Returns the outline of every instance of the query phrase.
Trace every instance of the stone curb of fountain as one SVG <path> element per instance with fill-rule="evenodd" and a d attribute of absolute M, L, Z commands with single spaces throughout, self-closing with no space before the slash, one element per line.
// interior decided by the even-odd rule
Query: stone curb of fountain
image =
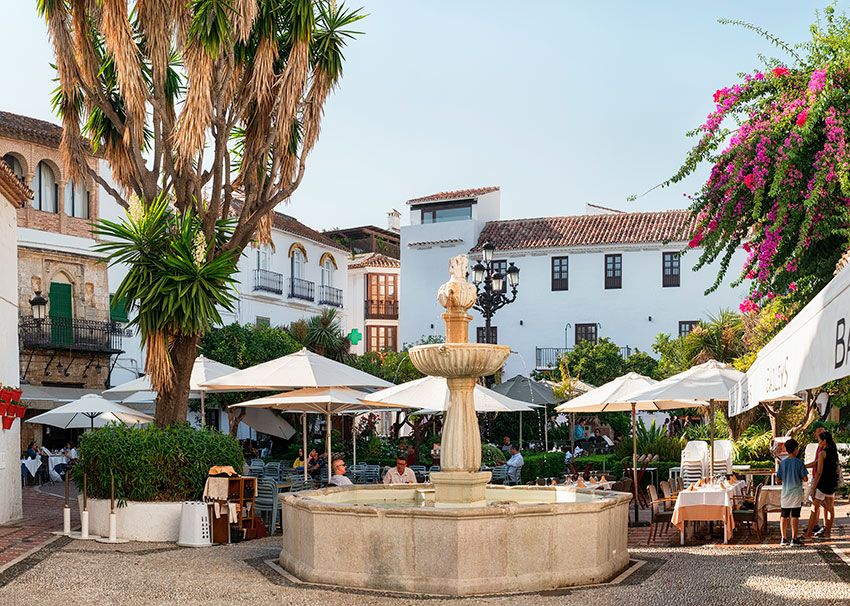
<path fill-rule="evenodd" d="M 642 584 L 667 561 L 662 558 L 645 557 L 630 559 L 628 568 L 608 582 L 581 586 L 560 588 L 538 591 L 495 594 L 481 594 L 465 596 L 441 595 L 386 591 L 347 587 L 335 585 L 304 582 L 285 571 L 276 560 L 262 557 L 244 559 L 245 563 L 253 568 L 271 583 L 280 586 L 321 591 L 332 591 L 355 595 L 384 597 L 404 599 L 413 598 L 431 600 L 463 600 L 499 597 L 544 596 L 561 596 L 583 591 L 596 590 L 601 588 L 622 585 L 634 586 Z"/>

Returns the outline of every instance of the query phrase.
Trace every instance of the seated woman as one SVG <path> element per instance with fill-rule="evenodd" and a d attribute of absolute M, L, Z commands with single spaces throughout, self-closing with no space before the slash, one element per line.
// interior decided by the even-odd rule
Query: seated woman
<path fill-rule="evenodd" d="M 303 448 L 299 448 L 297 455 L 295 459 L 292 464 L 293 469 L 303 470 L 304 462 L 304 453 Z"/>

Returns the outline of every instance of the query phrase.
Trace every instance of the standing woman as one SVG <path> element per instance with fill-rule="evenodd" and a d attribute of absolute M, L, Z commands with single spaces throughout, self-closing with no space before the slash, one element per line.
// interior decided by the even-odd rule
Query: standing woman
<path fill-rule="evenodd" d="M 811 538 L 814 526 L 818 519 L 820 506 L 824 508 L 824 528 L 818 532 L 818 538 L 831 539 L 831 530 L 834 518 L 834 501 L 838 480 L 838 454 L 835 442 L 829 432 L 820 432 L 819 443 L 820 450 L 814 471 L 812 486 L 816 487 L 813 497 L 813 508 L 807 528 L 806 538 Z"/>

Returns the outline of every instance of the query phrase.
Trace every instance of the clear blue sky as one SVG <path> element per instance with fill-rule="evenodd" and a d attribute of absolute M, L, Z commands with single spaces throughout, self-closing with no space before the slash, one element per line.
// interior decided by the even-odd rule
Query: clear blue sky
<path fill-rule="evenodd" d="M 807 0 L 622 1 L 528 0 L 348 0 L 348 6 L 363 5 L 370 16 L 359 24 L 365 35 L 348 48 L 344 79 L 327 106 L 320 141 L 309 163 L 307 175 L 287 211 L 314 227 L 327 228 L 373 223 L 384 226 L 384 213 L 393 206 L 404 212 L 406 199 L 447 189 L 501 185 L 503 218 L 581 213 L 586 201 L 635 211 L 684 207 L 683 193 L 699 188 L 697 180 L 626 203 L 626 196 L 644 191 L 674 173 L 690 144 L 684 133 L 699 124 L 710 110 L 713 90 L 736 80 L 736 73 L 760 67 L 759 53 L 781 57 L 766 41 L 745 29 L 718 25 L 717 18 L 743 19 L 758 24 L 790 42 L 805 41 L 816 10 L 826 3 Z M 7 7 L 0 25 L 1 109 L 51 120 L 52 50 L 32 1 L 18 1 Z"/>

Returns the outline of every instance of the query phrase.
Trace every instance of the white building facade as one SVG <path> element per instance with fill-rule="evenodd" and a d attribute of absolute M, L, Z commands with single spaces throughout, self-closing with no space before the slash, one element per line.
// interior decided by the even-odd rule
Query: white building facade
<path fill-rule="evenodd" d="M 352 326 L 357 332 L 352 340 L 351 352 L 359 355 L 369 351 L 398 351 L 400 260 L 378 253 L 367 253 L 352 259 L 348 267 L 348 290 L 352 302 L 351 309 L 351 318 Z"/>
<path fill-rule="evenodd" d="M 494 257 L 503 274 L 510 261 L 521 269 L 517 300 L 494 313 L 491 332 L 499 343 L 510 345 L 515 353 L 506 362 L 505 377 L 556 367 L 557 358 L 581 340 L 607 337 L 623 348 L 624 355 L 636 349 L 652 354 L 652 345 L 660 332 L 675 336 L 691 331 L 696 322 L 723 309 L 735 309 L 746 294 L 744 288 L 731 289 L 726 282 L 708 296 L 703 293 L 715 280 L 717 266 L 706 266 L 696 273 L 692 270 L 699 257 L 699 249 L 680 254 L 687 246 L 685 238 L 690 219 L 688 211 L 626 213 L 593 206 L 585 216 L 499 220 L 499 192 L 496 187 L 438 194 L 410 201 L 410 225 L 401 228 L 402 267 L 400 332 L 402 341 L 409 344 L 427 335 L 445 335 L 435 292 L 447 278 L 448 260 L 454 255 L 470 253 L 470 266 L 481 257 L 481 247 L 489 240 L 495 247 Z M 484 340 L 484 321 L 479 312 L 472 310 L 470 340 Z M 732 268 L 744 262 L 743 250 L 732 258 Z"/>

